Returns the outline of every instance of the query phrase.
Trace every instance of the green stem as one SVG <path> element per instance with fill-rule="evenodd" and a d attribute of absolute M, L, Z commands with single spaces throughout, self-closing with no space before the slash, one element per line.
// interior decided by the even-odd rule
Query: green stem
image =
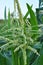
<path fill-rule="evenodd" d="M 14 65 L 14 52 L 13 48 L 11 48 L 12 58 L 12 65 Z"/>

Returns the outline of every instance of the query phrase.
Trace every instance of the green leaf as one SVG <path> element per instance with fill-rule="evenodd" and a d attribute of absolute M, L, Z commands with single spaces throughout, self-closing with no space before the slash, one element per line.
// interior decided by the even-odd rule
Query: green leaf
<path fill-rule="evenodd" d="M 5 5 L 4 16 L 5 21 L 7 17 L 6 14 L 6 7 Z"/>
<path fill-rule="evenodd" d="M 27 2 L 27 7 L 30 14 L 30 21 L 32 28 L 32 30 L 38 30 L 38 24 L 37 19 L 32 9 Z M 33 37 L 34 38 L 38 35 L 36 34 L 34 34 Z M 37 31 L 34 32 L 37 33 Z"/>
<path fill-rule="evenodd" d="M 27 16 L 29 15 L 29 11 L 27 11 L 23 19 L 26 20 Z M 32 4 L 31 7 L 32 9 Z"/>
<path fill-rule="evenodd" d="M 32 9 L 27 2 L 27 7 L 30 14 L 30 18 L 31 22 L 30 20 L 32 26 L 37 26 L 32 28 L 34 29 L 32 30 L 37 30 L 38 29 L 37 25 L 38 26 L 37 20 L 35 15 Z"/>
<path fill-rule="evenodd" d="M 11 21 L 10 23 L 11 20 L 10 15 L 10 9 L 8 12 L 8 28 L 10 28 Z"/>
<path fill-rule="evenodd" d="M 43 47 L 40 51 L 40 56 L 38 57 L 37 58 L 32 65 L 43 65 Z"/>

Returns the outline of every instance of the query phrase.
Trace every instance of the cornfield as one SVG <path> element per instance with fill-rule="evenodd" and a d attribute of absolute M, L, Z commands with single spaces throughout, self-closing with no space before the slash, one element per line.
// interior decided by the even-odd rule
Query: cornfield
<path fill-rule="evenodd" d="M 8 21 L 6 18 L 6 8 L 5 6 L 4 18 L 5 18 L 4 22 L 2 26 L 0 24 L 0 65 L 43 65 L 43 42 L 40 41 L 42 40 L 38 39 L 43 35 L 43 32 L 41 28 L 42 26 L 43 28 L 43 24 L 38 24 L 37 18 L 34 13 L 32 9 L 32 5 L 31 7 L 27 2 L 26 5 L 28 10 L 25 15 L 26 16 L 23 16 L 20 6 L 20 4 L 18 0 L 14 0 L 14 13 L 15 15 L 11 17 L 10 10 L 8 12 Z M 16 9 L 17 7 L 18 15 L 18 19 L 16 16 Z M 30 13 L 30 18 L 28 18 L 28 16 Z"/>

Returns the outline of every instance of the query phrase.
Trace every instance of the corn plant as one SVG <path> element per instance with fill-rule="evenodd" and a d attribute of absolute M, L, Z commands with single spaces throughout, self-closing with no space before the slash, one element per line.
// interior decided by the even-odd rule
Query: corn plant
<path fill-rule="evenodd" d="M 10 11 L 8 12 L 8 21 L 6 22 L 5 26 L 4 26 L 0 29 L 0 40 L 4 40 L 6 43 L 0 46 L 0 52 L 8 61 L 9 59 L 7 55 L 6 56 L 4 55 L 5 52 L 8 52 L 8 51 L 11 52 L 11 60 L 10 61 L 11 62 L 11 65 L 30 65 L 30 60 L 29 60 L 30 59 L 29 55 L 30 55 L 30 51 L 32 51 L 33 53 L 37 55 L 40 56 L 40 55 L 36 49 L 32 47 L 34 46 L 35 44 L 37 44 L 37 39 L 40 35 L 41 32 L 39 28 L 40 27 L 40 25 L 38 25 L 36 17 L 30 5 L 30 7 L 28 3 L 26 4 L 28 9 L 28 11 L 25 17 L 24 18 L 21 11 L 20 5 L 18 0 L 15 0 L 15 8 L 17 6 L 18 14 L 19 14 L 19 19 L 16 19 L 15 20 L 13 18 L 12 19 L 10 18 Z M 30 21 L 27 21 L 27 16 L 28 16 L 28 14 L 30 14 Z M 3 65 L 3 63 L 2 64 Z M 26 19 L 25 18 L 26 18 Z M 4 52 L 4 53 L 3 52 Z M 7 64 L 6 65 L 7 65 Z"/>

